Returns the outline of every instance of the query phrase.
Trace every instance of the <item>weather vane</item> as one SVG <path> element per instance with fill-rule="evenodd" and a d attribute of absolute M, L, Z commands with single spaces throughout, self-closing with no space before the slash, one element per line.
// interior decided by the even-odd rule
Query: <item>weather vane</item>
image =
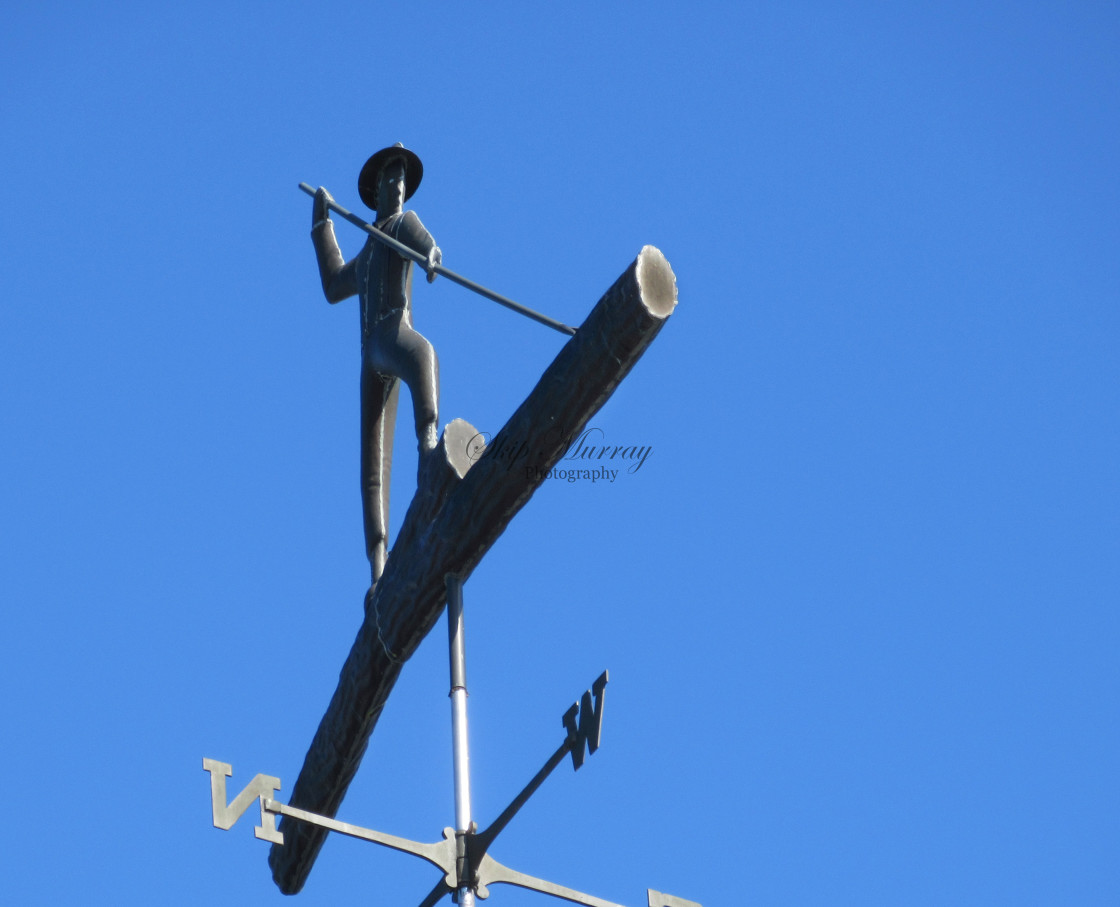
<path fill-rule="evenodd" d="M 213 824 L 227 830 L 257 800 L 262 818 L 255 835 L 272 843 L 269 859 L 274 881 L 286 895 L 300 892 L 329 831 L 349 835 L 421 857 L 440 869 L 442 876 L 420 905 L 430 907 L 449 893 L 463 907 L 488 896 L 491 884 L 511 884 L 591 907 L 616 907 L 620 905 L 510 869 L 488 854 L 496 837 L 567 754 L 577 770 L 600 745 L 607 671 L 562 716 L 565 739 L 530 782 L 489 826 L 480 832 L 472 817 L 467 729 L 463 586 L 479 562 L 650 344 L 677 304 L 676 280 L 664 256 L 651 245 L 645 248 L 575 330 L 444 268 L 440 249 L 414 212 L 402 210 L 424 175 L 419 157 L 399 143 L 372 154 L 359 173 L 358 195 L 377 215 L 372 226 L 337 204 L 325 189 L 299 184 L 313 199 L 311 232 L 325 296 L 331 304 L 357 295 L 361 322 L 361 487 L 366 548 L 372 574 L 362 623 L 340 675 L 338 687 L 316 732 L 288 804 L 275 799 L 281 780 L 260 773 L 231 801 L 227 801 L 228 764 L 205 758 L 202 766 L 210 774 Z M 437 621 L 446 604 L 448 616 L 455 813 L 455 827 L 444 828 L 442 841 L 422 844 L 334 819 L 364 753 L 370 736 L 403 665 Z M 571 338 L 488 447 L 471 424 L 456 418 L 438 435 L 439 365 L 432 345 L 412 325 L 411 287 L 414 262 L 424 268 L 430 283 L 439 274 Z M 388 531 L 388 494 L 399 382 L 409 387 L 420 454 L 416 492 L 390 551 Z M 359 255 L 344 263 L 329 216 L 333 210 L 369 235 Z M 700 907 L 693 902 L 647 889 L 648 907 Z M 527 461 L 520 468 L 496 452 L 515 450 Z"/>

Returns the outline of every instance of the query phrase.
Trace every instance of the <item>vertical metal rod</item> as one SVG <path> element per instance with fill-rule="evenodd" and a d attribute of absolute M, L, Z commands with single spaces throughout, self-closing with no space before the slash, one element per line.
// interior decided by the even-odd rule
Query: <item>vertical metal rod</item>
<path fill-rule="evenodd" d="M 464 625 L 463 610 L 462 580 L 449 574 L 446 578 L 448 609 L 448 622 L 452 716 L 454 790 L 455 802 L 455 827 L 465 859 L 465 836 L 471 829 L 470 773 L 468 739 Z M 465 886 L 458 889 L 457 898 L 460 907 L 475 907 L 474 890 Z"/>

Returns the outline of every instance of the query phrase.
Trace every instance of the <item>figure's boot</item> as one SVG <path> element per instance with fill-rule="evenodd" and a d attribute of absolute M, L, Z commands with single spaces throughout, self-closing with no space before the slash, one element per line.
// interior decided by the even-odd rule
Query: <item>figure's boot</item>
<path fill-rule="evenodd" d="M 425 464 L 437 448 L 439 439 L 437 424 L 433 422 L 418 430 L 418 459 L 417 478 L 418 488 L 422 480 Z"/>
<path fill-rule="evenodd" d="M 371 589 L 375 586 L 383 572 L 387 558 L 387 546 L 385 540 L 379 540 L 374 543 L 367 553 L 370 562 L 371 570 Z"/>

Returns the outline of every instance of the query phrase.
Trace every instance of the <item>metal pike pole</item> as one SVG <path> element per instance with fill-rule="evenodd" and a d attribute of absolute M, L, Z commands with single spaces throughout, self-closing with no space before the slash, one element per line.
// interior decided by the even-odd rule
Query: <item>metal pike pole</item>
<path fill-rule="evenodd" d="M 535 311 L 466 278 L 437 263 L 432 269 L 438 274 L 460 285 L 504 306 L 569 336 L 576 335 L 576 329 Z M 427 260 L 424 256 L 402 243 L 379 230 L 345 208 L 332 201 L 327 206 L 357 227 L 405 257 L 427 268 Z M 301 182 L 298 188 L 314 197 L 316 190 L 306 183 Z"/>

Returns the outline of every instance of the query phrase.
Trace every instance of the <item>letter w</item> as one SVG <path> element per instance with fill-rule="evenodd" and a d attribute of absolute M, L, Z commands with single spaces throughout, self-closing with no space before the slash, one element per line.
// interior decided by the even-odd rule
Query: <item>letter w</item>
<path fill-rule="evenodd" d="M 254 799 L 260 799 L 261 825 L 255 827 L 254 831 L 257 838 L 283 845 L 283 835 L 275 828 L 275 815 L 265 810 L 263 801 L 266 797 L 270 799 L 281 786 L 280 778 L 259 774 L 228 804 L 226 800 L 226 777 L 232 775 L 232 767 L 228 764 L 211 759 L 203 758 L 203 769 L 210 773 L 212 800 L 213 822 L 215 827 L 225 830 L 230 829 L 248 808 Z"/>
<path fill-rule="evenodd" d="M 592 689 L 584 692 L 579 703 L 574 703 L 563 716 L 563 723 L 568 732 L 568 738 L 574 769 L 577 770 L 584 764 L 585 758 L 584 746 L 586 742 L 588 756 L 596 752 L 600 744 L 603 716 L 604 690 L 608 682 L 608 672 L 604 671 L 593 684 Z M 591 705 L 594 697 L 594 707 Z"/>

